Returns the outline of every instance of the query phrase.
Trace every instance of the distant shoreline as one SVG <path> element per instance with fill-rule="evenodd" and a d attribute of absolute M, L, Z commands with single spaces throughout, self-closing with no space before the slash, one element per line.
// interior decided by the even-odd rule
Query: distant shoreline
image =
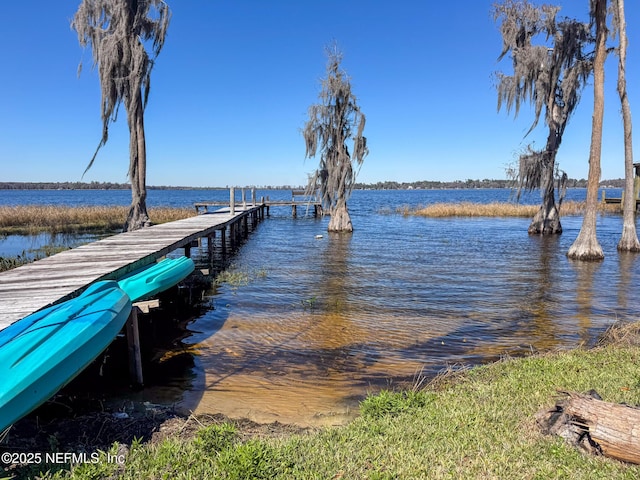
<path fill-rule="evenodd" d="M 378 182 L 373 184 L 355 183 L 354 190 L 436 190 L 459 189 L 509 189 L 514 188 L 513 182 L 508 180 L 475 180 L 470 179 L 463 181 L 454 181 L 450 182 L 432 181 L 399 182 L 393 181 Z M 124 183 L 100 182 L 0 182 L 0 190 L 130 190 L 130 184 Z M 219 187 L 163 186 L 153 186 L 149 185 L 147 190 L 227 190 L 229 186 Z M 237 188 L 254 188 L 266 190 L 281 190 L 304 189 L 304 186 L 279 185 L 281 186 L 265 185 L 261 186 L 246 186 Z M 599 183 L 601 188 L 624 188 L 624 179 L 612 179 L 610 180 L 603 180 Z M 568 188 L 586 188 L 586 180 L 568 179 Z"/>

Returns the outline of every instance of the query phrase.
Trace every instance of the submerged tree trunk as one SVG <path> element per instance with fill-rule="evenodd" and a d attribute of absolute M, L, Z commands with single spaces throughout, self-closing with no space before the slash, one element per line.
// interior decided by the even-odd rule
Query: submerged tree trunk
<path fill-rule="evenodd" d="M 555 202 L 554 185 L 554 158 L 545 158 L 542 168 L 541 179 L 541 183 L 543 198 L 542 205 L 534 217 L 528 229 L 528 234 L 562 234 L 562 229 L 558 207 Z M 544 157 L 553 157 L 548 152 Z"/>
<path fill-rule="evenodd" d="M 601 171 L 600 167 L 603 123 L 604 105 L 604 66 L 606 55 L 606 0 L 596 0 L 595 12 L 596 32 L 596 44 L 594 64 L 594 108 L 592 120 L 592 129 L 586 202 L 585 213 L 581 229 L 577 238 L 568 251 L 567 257 L 578 260 L 601 260 L 605 257 L 603 251 L 598 241 L 596 233 L 596 227 L 598 200 L 598 193 Z"/>
<path fill-rule="evenodd" d="M 330 211 L 331 216 L 328 227 L 328 231 L 333 232 L 353 232 L 353 227 L 347 207 L 346 201 L 338 201 L 336 205 Z"/>
<path fill-rule="evenodd" d="M 144 129 L 143 108 L 141 95 L 135 100 L 136 106 L 132 110 L 129 120 L 130 132 L 130 168 L 129 175 L 131 182 L 132 201 L 128 216 L 124 226 L 124 231 L 129 231 L 139 229 L 150 225 L 146 204 L 146 146 Z"/>
<path fill-rule="evenodd" d="M 620 251 L 640 252 L 640 242 L 638 238 L 635 223 L 636 202 L 634 194 L 634 177 L 631 114 L 626 85 L 626 55 L 627 47 L 626 24 L 624 8 L 624 0 L 617 0 L 616 7 L 620 40 L 617 87 L 621 102 L 621 107 L 623 119 L 625 163 L 625 193 L 623 203 L 623 225 L 622 236 L 616 248 Z"/>

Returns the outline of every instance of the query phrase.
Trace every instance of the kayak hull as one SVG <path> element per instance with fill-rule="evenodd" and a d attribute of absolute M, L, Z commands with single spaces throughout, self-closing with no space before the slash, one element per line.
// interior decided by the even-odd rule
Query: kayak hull
<path fill-rule="evenodd" d="M 186 278 L 195 268 L 193 260 L 185 256 L 177 258 L 167 258 L 157 263 L 139 270 L 119 280 L 118 283 L 121 289 L 125 291 L 130 298 L 132 302 L 144 300 L 149 298 L 175 285 Z"/>
<path fill-rule="evenodd" d="M 78 297 L 23 318 L 0 332 L 0 432 L 42 404 L 68 383 L 103 352 L 123 327 L 131 310 L 131 303 L 125 292 L 113 281 L 97 282 Z"/>

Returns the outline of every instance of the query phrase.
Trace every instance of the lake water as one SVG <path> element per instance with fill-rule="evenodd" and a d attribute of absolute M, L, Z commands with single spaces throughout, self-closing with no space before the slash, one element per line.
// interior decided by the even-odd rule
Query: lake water
<path fill-rule="evenodd" d="M 164 315 L 186 326 L 186 331 L 156 349 L 153 362 L 160 374 L 150 373 L 145 390 L 127 395 L 132 399 L 173 404 L 186 411 L 217 413 L 263 421 L 295 422 L 304 425 L 341 423 L 352 417 L 365 394 L 414 383 L 421 374 L 430 377 L 450 366 L 475 365 L 510 355 L 592 344 L 600 333 L 617 320 L 639 320 L 640 306 L 636 300 L 640 275 L 640 256 L 617 253 L 622 216 L 613 214 L 598 217 L 598 236 L 607 258 L 595 264 L 567 260 L 566 253 L 579 232 L 582 217 L 563 217 L 564 234 L 549 238 L 527 235 L 528 219 L 431 219 L 395 214 L 396 207 L 465 200 L 479 202 L 508 201 L 509 190 L 411 191 L 355 191 L 349 204 L 355 231 L 350 235 L 327 234 L 328 218 L 291 218 L 289 208 L 274 209 L 241 246 L 230 261 L 229 270 L 241 273 L 242 282 L 208 289 L 199 309 L 174 309 Z M 129 192 L 0 192 L 0 203 L 128 204 Z M 150 191 L 149 205 L 190 206 L 193 202 L 228 197 L 225 191 Z M 258 192 L 258 197 L 287 198 L 289 191 Z M 569 199 L 584 199 L 585 190 L 569 190 Z M 538 196 L 531 196 L 524 201 L 536 204 Z M 204 255 L 197 260 L 203 268 L 207 262 Z M 608 197 L 620 194 L 608 189 Z"/>

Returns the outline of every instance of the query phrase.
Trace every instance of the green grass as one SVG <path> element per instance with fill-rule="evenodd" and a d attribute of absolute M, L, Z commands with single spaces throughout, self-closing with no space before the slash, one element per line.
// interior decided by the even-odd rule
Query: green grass
<path fill-rule="evenodd" d="M 220 271 L 216 276 L 213 283 L 217 286 L 224 284 L 228 284 L 232 289 L 236 289 L 239 287 L 248 285 L 253 280 L 265 278 L 267 275 L 267 270 L 264 268 L 257 268 L 250 270 L 237 268 L 234 264 L 225 270 Z"/>
<path fill-rule="evenodd" d="M 558 397 L 558 389 L 577 391 L 597 390 L 606 401 L 640 404 L 640 349 L 636 346 L 606 346 L 587 351 L 581 349 L 527 358 L 506 360 L 439 379 L 424 388 L 401 392 L 384 391 L 361 402 L 361 415 L 347 426 L 329 428 L 306 434 L 263 439 L 243 439 L 229 423 L 207 427 L 191 438 L 170 438 L 158 443 L 132 446 L 124 465 L 102 463 L 81 465 L 68 472 L 59 472 L 55 478 L 104 478 L 110 475 L 131 479 L 162 478 L 210 478 L 233 479 L 265 478 L 300 479 L 413 479 L 427 478 L 504 479 L 547 479 L 580 478 L 634 479 L 640 477 L 640 467 L 628 465 L 606 458 L 589 456 L 564 443 L 560 438 L 541 435 L 533 417 L 540 409 L 553 407 Z"/>

